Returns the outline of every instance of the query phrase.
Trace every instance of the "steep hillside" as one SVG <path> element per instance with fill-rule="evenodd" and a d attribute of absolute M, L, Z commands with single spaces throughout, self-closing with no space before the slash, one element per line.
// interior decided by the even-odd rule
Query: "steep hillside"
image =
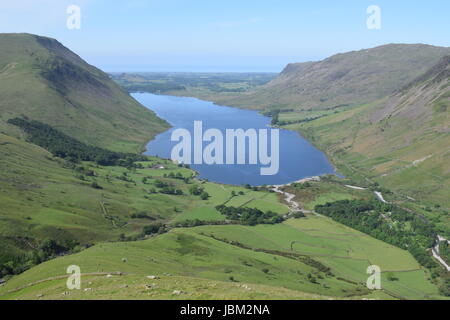
<path fill-rule="evenodd" d="M 143 144 L 169 125 L 138 103 L 112 81 L 107 74 L 85 62 L 78 56 L 54 39 L 27 34 L 0 34 L 0 129 L 3 133 L 18 135 L 18 131 L 5 123 L 8 119 L 20 116 L 46 123 L 83 142 L 119 151 L 137 152 L 141 150 Z"/>
<path fill-rule="evenodd" d="M 230 104 L 235 106 L 262 109 L 288 109 L 292 108 L 300 110 L 315 109 L 325 109 L 345 105 L 353 105 L 370 102 L 388 95 L 403 87 L 434 65 L 445 55 L 450 53 L 450 48 L 438 47 L 419 44 L 414 45 L 404 44 L 391 44 L 374 48 L 335 55 L 322 61 L 293 64 L 288 65 L 279 76 L 266 85 L 233 98 L 218 97 L 218 102 Z"/>
<path fill-rule="evenodd" d="M 311 217 L 302 219 L 292 219 L 282 224 L 252 227 L 246 226 L 205 226 L 187 229 L 174 229 L 167 233 L 143 241 L 99 244 L 80 253 L 55 259 L 39 265 L 12 279 L 0 288 L 0 299 L 180 299 L 289 299 L 440 299 L 437 288 L 427 280 L 429 272 L 423 269 L 404 251 L 381 242 L 322 217 Z M 365 286 L 367 275 L 366 270 L 371 263 L 383 267 L 383 290 L 370 291 Z M 64 272 L 69 265 L 78 265 L 83 273 L 81 290 L 68 290 L 66 286 L 67 276 Z M 294 239 L 299 240 L 293 249 L 289 248 Z M 395 281 L 387 280 L 395 276 Z"/>
<path fill-rule="evenodd" d="M 358 172 L 401 194 L 408 202 L 425 204 L 424 213 L 435 218 L 448 233 L 450 229 L 450 220 L 446 212 L 450 207 L 449 193 L 450 188 L 450 57 L 447 56 L 422 75 L 388 97 L 380 101 L 330 115 L 307 123 L 290 125 L 289 128 L 298 129 L 321 146 L 340 163 L 343 170 L 354 176 Z"/>

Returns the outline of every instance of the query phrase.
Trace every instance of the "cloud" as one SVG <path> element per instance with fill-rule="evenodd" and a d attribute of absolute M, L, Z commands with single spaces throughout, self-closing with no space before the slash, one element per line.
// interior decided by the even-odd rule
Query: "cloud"
<path fill-rule="evenodd" d="M 255 24 L 261 21 L 261 19 L 259 18 L 252 18 L 250 19 L 238 21 L 224 21 L 215 23 L 213 24 L 217 27 L 224 28 L 232 28 L 239 27 L 247 25 Z"/>

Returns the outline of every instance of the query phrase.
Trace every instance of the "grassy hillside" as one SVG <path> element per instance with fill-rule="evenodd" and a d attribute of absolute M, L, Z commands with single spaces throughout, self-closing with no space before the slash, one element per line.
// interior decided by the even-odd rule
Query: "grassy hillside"
<path fill-rule="evenodd" d="M 437 288 L 427 280 L 429 276 L 408 253 L 338 224 L 326 218 L 310 216 L 299 220 L 292 220 L 280 225 L 250 227 L 242 226 L 204 226 L 191 229 L 175 229 L 168 233 L 145 241 L 97 245 L 78 254 L 59 258 L 42 264 L 11 280 L 0 289 L 0 299 L 20 298 L 37 299 L 94 299 L 103 298 L 176 299 L 180 298 L 197 299 L 239 298 L 262 299 L 326 299 L 330 297 L 342 299 L 351 298 L 416 299 L 439 298 Z M 383 272 L 382 291 L 369 291 L 364 285 L 367 278 L 366 269 L 372 263 L 381 265 Z M 65 285 L 66 280 L 65 271 L 68 266 L 74 264 L 80 266 L 82 274 L 82 290 L 68 291 Z M 152 274 L 158 279 L 146 279 Z M 293 251 L 289 248 L 294 241 Z M 182 294 L 173 294 L 180 290 Z M 107 278 L 108 273 L 114 274 Z"/>
<path fill-rule="evenodd" d="M 376 182 L 396 193 L 394 200 L 401 201 L 406 205 L 432 218 L 439 226 L 442 232 L 449 234 L 450 222 L 447 212 L 450 208 L 449 195 L 450 177 L 449 154 L 450 136 L 449 132 L 450 88 L 450 61 L 448 57 L 443 59 L 426 73 L 396 92 L 388 98 L 354 108 L 339 111 L 313 121 L 288 125 L 287 128 L 303 131 L 305 135 L 328 152 L 340 167 L 343 173 L 352 177 L 361 184 L 366 185 Z"/>
<path fill-rule="evenodd" d="M 246 202 L 246 206 L 259 208 L 265 211 L 267 206 L 280 214 L 288 213 L 288 208 L 280 203 L 277 197 L 267 192 L 261 192 L 235 187 L 199 182 L 192 179 L 194 172 L 188 169 L 179 167 L 170 161 L 153 158 L 138 163 L 136 167 L 128 168 L 117 166 L 101 166 L 92 162 L 84 162 L 77 164 L 55 157 L 44 149 L 12 137 L 0 134 L 0 144 L 2 151 L 0 162 L 0 171 L 2 175 L 0 187 L 0 197 L 2 205 L 0 209 L 1 228 L 0 257 L 0 265 L 5 264 L 17 269 L 22 264 L 17 260 L 21 255 L 37 250 L 45 239 L 52 239 L 60 242 L 73 241 L 81 245 L 85 245 L 108 240 L 118 240 L 125 237 L 136 237 L 141 234 L 144 226 L 160 223 L 169 224 L 173 221 L 180 222 L 188 220 L 226 220 L 214 207 L 232 201 Z M 204 189 L 210 195 L 206 201 L 191 193 L 190 189 L 194 184 Z M 167 193 L 160 183 L 182 191 L 179 195 Z M 158 169 L 162 165 L 165 169 Z M 232 196 L 233 190 L 236 196 Z"/>
<path fill-rule="evenodd" d="M 444 56 L 450 53 L 450 48 L 438 47 L 419 44 L 390 44 L 374 48 L 334 55 L 322 61 L 292 64 L 288 65 L 279 76 L 267 84 L 233 96 L 220 94 L 211 97 L 213 101 L 221 104 L 247 108 L 276 110 L 285 109 L 305 110 L 330 109 L 340 106 L 351 106 L 371 102 L 391 94 L 404 86 L 425 72 L 434 65 Z"/>
<path fill-rule="evenodd" d="M 277 73 L 199 73 L 177 72 L 160 73 L 142 72 L 140 73 L 111 73 L 111 78 L 119 84 L 123 88 L 131 92 L 146 92 L 158 94 L 167 94 L 183 96 L 195 96 L 207 100 L 216 94 L 227 95 L 233 96 L 237 93 L 244 92 L 267 83 L 276 77 Z"/>
<path fill-rule="evenodd" d="M 450 221 L 447 214 L 450 207 L 448 178 L 449 174 L 448 157 L 449 134 L 448 103 L 448 70 L 444 56 L 450 52 L 449 48 L 424 45 L 391 44 L 375 48 L 336 55 L 322 61 L 288 65 L 280 75 L 269 83 L 234 95 L 218 93 L 199 94 L 197 90 L 187 90 L 186 94 L 209 99 L 222 104 L 261 109 L 274 117 L 274 124 L 299 131 L 311 141 L 328 153 L 343 174 L 363 186 L 379 184 L 396 192 L 396 201 L 402 201 L 404 205 L 430 217 L 437 223 L 441 231 L 450 236 L 448 228 Z M 180 94 L 179 90 L 170 94 Z"/>
<path fill-rule="evenodd" d="M 168 126 L 136 102 L 99 70 L 87 64 L 55 40 L 25 34 L 0 36 L 0 93 L 3 99 L 0 103 L 0 173 L 0 276 L 9 281 L 0 286 L 0 299 L 233 299 L 419 299 L 440 298 L 435 275 L 420 266 L 408 252 L 382 242 L 312 212 L 303 218 L 285 220 L 290 208 L 281 201 L 282 196 L 263 188 L 257 189 L 223 185 L 195 180 L 193 171 L 166 160 L 108 151 L 137 152 L 151 136 Z M 386 119 L 374 113 L 373 105 L 352 108 L 345 106 L 330 110 L 310 111 L 282 110 L 277 120 L 289 122 L 291 128 L 303 131 L 337 158 L 346 160 L 356 183 L 361 171 L 365 174 L 373 169 L 359 164 L 381 164 L 380 160 L 362 156 L 340 143 L 348 143 L 348 136 L 364 153 L 362 138 L 373 135 L 372 126 L 380 130 L 381 139 L 395 140 L 399 132 L 389 128 L 389 121 L 414 120 L 422 126 L 434 124 L 413 138 L 414 143 L 427 132 L 442 133 L 443 140 L 436 140 L 436 147 L 447 142 L 447 92 L 448 64 L 446 60 L 390 98 L 398 107 L 387 104 L 377 108 L 393 115 Z M 309 186 L 293 186 L 296 199 L 306 210 L 331 201 L 374 197 L 370 190 L 357 191 L 331 179 Z M 382 291 L 369 291 L 365 286 L 367 265 L 376 264 L 382 268 Z M 82 290 L 69 292 L 65 285 L 67 266 L 79 265 L 83 274 Z M 423 103 L 412 103 L 418 86 L 425 93 L 432 111 L 421 112 Z M 444 207 L 431 209 L 440 226 L 445 226 Z M 315 64 L 288 67 L 292 72 L 304 72 Z M 438 157 L 432 156 L 412 163 L 418 166 Z M 394 150 L 403 150 L 404 144 L 388 144 Z M 417 112 L 402 111 L 411 102 Z M 25 121 L 7 121 L 18 116 Z M 411 148 L 421 150 L 418 143 Z M 374 173 L 373 179 L 382 179 Z"/>
<path fill-rule="evenodd" d="M 100 156 L 107 160 L 115 156 L 114 152 L 100 148 L 129 152 L 139 152 L 147 140 L 169 126 L 138 103 L 119 87 L 103 72 L 85 62 L 75 54 L 53 39 L 27 34 L 0 34 L 0 149 L 2 156 L 0 160 L 0 196 L 2 205 L 0 209 L 0 271 L 2 275 L 20 272 L 32 265 L 55 255 L 52 251 L 65 252 L 75 250 L 99 241 L 119 239 L 120 234 L 137 235 L 144 222 L 130 223 L 130 214 L 146 206 L 143 191 L 137 193 L 129 192 L 130 185 L 109 183 L 115 178 L 102 175 L 102 167 L 94 163 L 79 163 L 84 158 L 68 156 L 64 159 L 53 156 L 60 152 L 79 155 L 90 153 L 92 157 Z M 29 120 L 38 120 L 53 127 L 40 124 L 31 131 L 23 130 L 10 120 L 16 117 Z M 167 219 L 173 210 L 172 206 L 160 205 L 157 220 Z M 109 174 L 116 170 L 127 170 L 126 168 L 108 167 Z M 31 141 L 50 150 L 53 154 L 31 143 Z M 111 187 L 102 186 L 102 176 Z M 53 242 L 54 249 L 43 248 Z M 115 204 L 107 208 L 108 199 Z M 164 204 L 164 195 L 158 199 Z M 193 174 L 187 169 L 188 176 Z"/>
<path fill-rule="evenodd" d="M 71 240 L 78 243 L 75 252 L 90 244 L 97 244 L 78 253 L 61 257 L 40 264 L 11 279 L 0 288 L 0 299 L 103 299 L 107 298 L 130 299 L 175 299 L 179 298 L 206 299 L 232 298 L 275 299 L 381 298 L 385 299 L 438 298 L 438 289 L 429 281 L 430 275 L 407 252 L 369 237 L 326 218 L 313 215 L 275 225 L 242 226 L 236 225 L 205 225 L 194 228 L 193 220 L 198 219 L 203 224 L 224 224 L 226 219 L 214 208 L 221 204 L 237 207 L 244 206 L 286 214 L 288 210 L 274 193 L 192 180 L 192 171 L 156 158 L 151 158 L 134 168 L 112 166 L 104 167 L 91 162 L 85 162 L 75 165 L 53 156 L 41 148 L 2 134 L 0 143 L 6 155 L 0 162 L 2 177 L 1 201 L 4 205 L 0 211 L 2 219 L 1 259 L 8 266 L 14 265 L 14 257 L 43 247 L 43 239 L 55 239 L 60 243 Z M 335 199 L 370 197 L 369 192 L 351 190 L 334 182 L 316 183 L 297 200 L 307 206 Z M 66 293 L 64 270 L 72 264 L 80 265 L 83 273 L 83 290 Z M 379 264 L 383 271 L 383 291 L 369 292 L 364 286 L 367 267 L 371 264 Z M 146 227 L 173 224 L 190 226 L 185 229 L 177 229 L 139 242 Z M 206 201 L 189 192 L 193 185 L 203 188 L 210 195 Z M 165 194 L 161 181 L 183 191 L 180 195 Z M 125 274 L 110 278 L 105 275 L 119 271 Z M 161 279 L 146 279 L 147 275 L 157 275 Z M 101 189 L 93 188 L 94 181 Z M 183 291 L 180 295 L 173 291 Z"/>
<path fill-rule="evenodd" d="M 207 299 L 234 298 L 264 299 L 393 298 L 438 298 L 438 290 L 429 280 L 429 272 L 421 268 L 407 252 L 371 238 L 326 218 L 310 215 L 306 218 L 288 221 L 282 224 L 250 226 L 226 225 L 207 225 L 184 229 L 178 229 L 140 241 L 147 226 L 178 224 L 194 226 L 191 222 L 196 219 L 208 224 L 224 223 L 226 218 L 214 208 L 221 204 L 238 207 L 243 206 L 285 214 L 288 210 L 273 193 L 191 180 L 193 171 L 156 158 L 151 158 L 134 168 L 112 166 L 104 167 L 91 162 L 74 164 L 53 156 L 43 149 L 12 137 L 2 135 L 0 143 L 5 153 L 0 162 L 2 175 L 1 203 L 1 258 L 9 268 L 16 261 L 13 257 L 42 248 L 43 239 L 53 239 L 61 243 L 72 240 L 78 243 L 73 253 L 90 244 L 97 244 L 78 253 L 61 257 L 40 264 L 11 279 L 0 288 L 0 298 L 5 299 L 103 299 L 107 298 L 128 299 Z M 330 181 L 313 185 L 321 190 L 307 189 L 314 194 L 298 198 L 301 204 L 310 205 L 335 199 L 368 197 L 370 193 L 346 188 Z M 383 271 L 383 291 L 369 292 L 364 286 L 367 265 L 379 264 Z M 71 264 L 78 264 L 84 273 L 82 290 L 67 293 L 65 270 Z M 189 192 L 193 185 L 203 188 L 210 196 L 206 201 Z M 160 182 L 168 183 L 183 193 L 179 195 L 165 194 Z M 125 274 L 110 278 L 105 275 L 119 271 Z M 161 279 L 146 279 L 147 275 L 157 275 Z M 101 189 L 92 187 L 94 181 Z"/>
<path fill-rule="evenodd" d="M 277 197 L 266 191 L 258 191 L 237 187 L 225 186 L 193 180 L 195 173 L 168 160 L 136 156 L 109 151 L 138 152 L 146 141 L 155 134 L 167 128 L 167 124 L 135 101 L 99 70 L 87 64 L 55 40 L 27 34 L 2 34 L 0 38 L 0 142 L 0 171 L 2 175 L 0 182 L 0 276 L 6 279 L 50 258 L 80 251 L 96 243 L 108 241 L 132 241 L 168 231 L 173 223 L 184 224 L 226 223 L 226 218 L 216 210 L 216 206 L 232 201 L 244 206 L 264 210 L 268 207 L 280 215 L 288 213 L 288 208 L 280 203 Z M 190 192 L 193 186 L 203 189 L 204 198 Z"/>
<path fill-rule="evenodd" d="M 0 132 L 19 136 L 19 131 L 4 123 L 9 119 L 23 116 L 46 123 L 83 142 L 117 151 L 138 152 L 148 140 L 168 127 L 166 122 L 156 117 L 156 115 L 138 103 L 119 87 L 103 72 L 85 62 L 78 56 L 54 39 L 27 34 L 0 34 L 0 110 Z"/>

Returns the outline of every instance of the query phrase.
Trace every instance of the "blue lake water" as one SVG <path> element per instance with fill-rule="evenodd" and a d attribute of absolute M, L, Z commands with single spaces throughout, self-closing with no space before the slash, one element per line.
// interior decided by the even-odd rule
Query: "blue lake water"
<path fill-rule="evenodd" d="M 167 131 L 160 134 L 147 145 L 146 155 L 157 156 L 164 158 L 171 158 L 172 148 L 179 142 L 171 142 L 171 136 L 173 131 L 178 128 L 188 129 L 193 136 L 194 121 L 203 121 L 203 132 L 210 128 L 215 128 L 221 130 L 225 136 L 225 129 L 269 129 L 271 119 L 254 111 L 215 105 L 211 102 L 201 100 L 194 98 L 155 95 L 147 93 L 135 93 L 131 95 L 142 104 L 170 123 L 173 127 Z M 261 164 L 255 165 L 246 164 L 242 165 L 209 165 L 205 164 L 199 165 L 192 164 L 191 168 L 199 172 L 201 178 L 220 183 L 239 185 L 245 184 L 258 185 L 275 185 L 288 183 L 309 177 L 335 173 L 334 169 L 323 152 L 312 145 L 297 132 L 280 129 L 279 142 L 279 172 L 275 175 L 265 176 L 260 174 Z M 204 142 L 205 147 L 210 142 Z"/>

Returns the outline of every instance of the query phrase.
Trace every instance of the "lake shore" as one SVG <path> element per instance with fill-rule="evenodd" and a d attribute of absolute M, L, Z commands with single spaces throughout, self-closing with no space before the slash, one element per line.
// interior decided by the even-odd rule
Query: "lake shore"
<path fill-rule="evenodd" d="M 209 181 L 231 185 L 242 185 L 249 184 L 253 186 L 277 185 L 289 184 L 303 179 L 328 174 L 336 174 L 335 168 L 324 153 L 297 132 L 291 130 L 279 129 L 279 151 L 278 160 L 271 159 L 271 161 L 278 161 L 279 169 L 275 170 L 273 174 L 263 175 L 261 170 L 273 165 L 247 163 L 247 159 L 250 159 L 250 148 L 246 149 L 246 163 L 217 165 L 199 164 L 192 164 L 191 168 L 199 173 L 198 179 L 205 179 Z M 172 125 L 171 129 L 159 135 L 148 144 L 145 154 L 165 158 L 171 158 L 171 151 L 175 145 L 171 139 L 171 134 L 178 129 L 184 129 L 191 133 L 191 137 L 195 137 L 193 124 L 202 121 L 205 132 L 209 129 L 217 129 L 222 132 L 240 129 L 246 130 L 253 129 L 257 131 L 261 129 L 267 129 L 271 124 L 271 118 L 260 114 L 258 111 L 241 109 L 225 106 L 218 107 L 211 102 L 192 98 L 185 98 L 170 96 L 147 94 L 134 94 L 135 99 Z M 258 136 L 258 140 L 262 137 Z"/>

